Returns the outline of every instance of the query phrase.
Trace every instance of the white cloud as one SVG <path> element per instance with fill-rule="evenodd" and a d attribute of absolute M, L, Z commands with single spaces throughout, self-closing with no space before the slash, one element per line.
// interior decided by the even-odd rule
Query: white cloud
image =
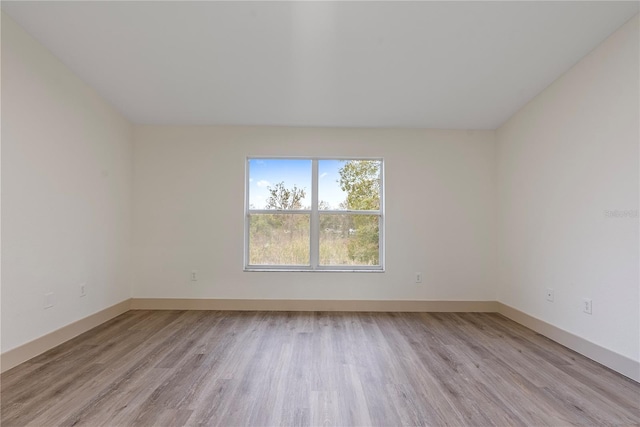
<path fill-rule="evenodd" d="M 251 179 L 250 177 L 249 182 L 253 182 L 254 181 L 252 177 Z"/>
<path fill-rule="evenodd" d="M 253 209 L 263 209 L 265 204 L 265 197 L 258 195 L 254 195 L 251 199 L 250 204 L 250 208 Z"/>
<path fill-rule="evenodd" d="M 321 179 L 327 176 L 329 174 L 326 172 L 324 173 L 323 173 L 318 177 Z"/>
<path fill-rule="evenodd" d="M 260 187 L 265 187 L 270 185 L 271 184 L 267 181 L 265 180 L 261 180 L 257 182 L 257 186 Z"/>

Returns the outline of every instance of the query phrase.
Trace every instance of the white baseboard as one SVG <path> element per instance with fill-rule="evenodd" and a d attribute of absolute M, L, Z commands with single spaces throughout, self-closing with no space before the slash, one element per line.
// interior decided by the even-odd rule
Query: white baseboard
<path fill-rule="evenodd" d="M 495 312 L 497 308 L 495 301 L 423 301 L 401 300 L 283 300 L 233 299 L 180 299 L 132 298 L 131 303 L 131 309 L 158 310 L 226 310 L 249 311 L 334 311 L 357 312 L 367 311 L 372 312 Z"/>
<path fill-rule="evenodd" d="M 551 339 L 640 383 L 640 362 L 614 352 L 500 302 L 492 301 L 421 301 L 399 300 L 268 300 L 246 299 L 212 299 L 134 298 L 119 303 L 4 353 L 0 357 L 0 372 L 4 372 L 93 328 L 129 310 L 226 310 L 249 311 L 318 311 L 375 312 L 496 312 Z"/>
<path fill-rule="evenodd" d="M 5 352 L 0 355 L 0 372 L 4 372 L 53 348 L 113 318 L 130 310 L 130 299 L 121 302 L 63 327 L 15 348 Z"/>
<path fill-rule="evenodd" d="M 627 357 L 613 351 L 600 346 L 585 339 L 523 312 L 505 304 L 497 302 L 497 312 L 510 319 L 539 333 L 544 336 L 565 346 L 615 371 L 632 379 L 637 382 L 640 382 L 640 362 Z"/>

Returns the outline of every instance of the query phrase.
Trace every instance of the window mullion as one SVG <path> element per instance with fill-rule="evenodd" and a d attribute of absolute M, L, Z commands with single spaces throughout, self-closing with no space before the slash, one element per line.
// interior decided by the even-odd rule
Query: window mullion
<path fill-rule="evenodd" d="M 245 204 L 244 227 L 244 249 L 244 264 L 245 266 L 249 265 L 250 261 L 250 218 L 249 214 L 250 208 L 250 163 L 248 159 L 245 163 Z"/>
<path fill-rule="evenodd" d="M 379 263 L 381 266 L 385 265 L 385 249 L 386 245 L 385 240 L 385 219 L 383 213 L 385 210 L 385 202 L 384 197 L 385 193 L 384 188 L 385 182 L 385 178 L 384 163 L 381 161 L 379 171 L 379 205 L 380 215 L 378 219 L 379 227 Z"/>
<path fill-rule="evenodd" d="M 311 206 L 310 229 L 310 264 L 312 269 L 317 269 L 319 262 L 319 225 L 318 202 L 318 159 L 312 159 L 312 175 Z"/>
<path fill-rule="evenodd" d="M 299 214 L 308 215 L 312 212 L 309 210 L 289 210 L 261 209 L 250 209 L 248 212 L 249 215 L 256 214 L 279 215 L 288 215 L 295 214 L 293 215 Z"/>

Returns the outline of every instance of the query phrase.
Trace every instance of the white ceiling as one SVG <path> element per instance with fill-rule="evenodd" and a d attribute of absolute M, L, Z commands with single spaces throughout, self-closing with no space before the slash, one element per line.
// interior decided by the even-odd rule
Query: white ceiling
<path fill-rule="evenodd" d="M 224 124 L 357 127 L 411 127 L 465 129 L 494 129 L 639 11 L 638 2 L 245 2 L 88 2 L 3 2 L 1 8 L 134 123 L 157 124 Z"/>

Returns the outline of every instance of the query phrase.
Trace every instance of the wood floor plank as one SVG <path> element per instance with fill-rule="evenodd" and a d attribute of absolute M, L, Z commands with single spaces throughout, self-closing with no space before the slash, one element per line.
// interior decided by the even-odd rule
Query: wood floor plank
<path fill-rule="evenodd" d="M 473 426 L 640 425 L 640 385 L 496 313 L 385 313 L 162 311 L 129 311 L 1 375 L 1 426 L 51 426 L 55 425 L 114 426 L 213 426 Z"/>

